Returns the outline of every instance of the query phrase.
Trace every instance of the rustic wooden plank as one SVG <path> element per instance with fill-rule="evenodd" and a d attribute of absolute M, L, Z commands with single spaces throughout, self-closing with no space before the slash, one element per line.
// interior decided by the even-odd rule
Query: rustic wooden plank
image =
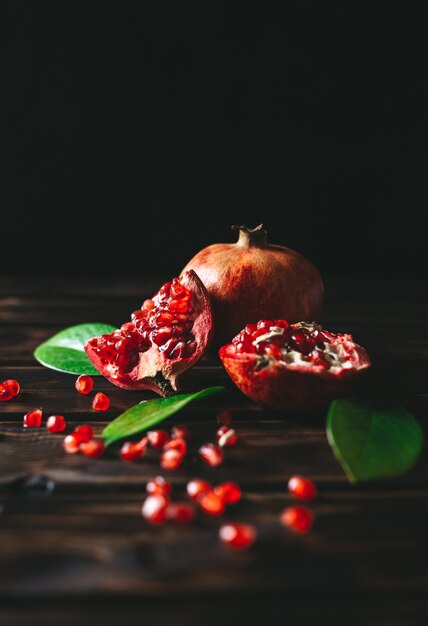
<path fill-rule="evenodd" d="M 317 519 L 313 531 L 305 536 L 296 536 L 280 527 L 278 520 L 280 512 L 291 500 L 284 494 L 270 494 L 269 500 L 249 492 L 243 502 L 228 513 L 228 519 L 245 520 L 250 514 L 259 531 L 259 542 L 252 552 L 237 556 L 219 547 L 216 533 L 221 521 L 204 517 L 190 527 L 167 526 L 159 528 L 148 525 L 140 516 L 142 496 L 135 494 L 131 497 L 116 493 L 114 498 L 56 498 L 28 499 L 3 513 L 1 558 L 4 564 L 15 562 L 14 573 L 1 576 L 0 596 L 19 591 L 30 594 L 43 589 L 67 595 L 101 591 L 121 595 L 178 593 L 188 591 L 190 583 L 194 592 L 203 592 L 215 586 L 218 592 L 250 590 L 298 593 L 363 591 L 367 592 L 400 591 L 422 592 L 426 587 L 425 565 L 418 557 L 428 546 L 424 521 L 428 506 L 425 494 L 406 498 L 398 523 L 395 519 L 397 497 L 364 499 L 349 503 L 327 493 L 311 506 Z M 55 576 L 59 565 L 73 571 L 73 576 Z M 371 562 L 371 576 L 367 576 L 367 559 Z M 37 581 L 33 578 L 35 571 L 39 574 Z M 320 580 L 321 571 L 327 576 Z M 403 566 L 407 576 L 403 580 Z"/>
<path fill-rule="evenodd" d="M 0 610 L 0 619 L 13 626 L 25 624 L 21 599 L 45 598 L 50 604 L 60 597 L 72 623 L 84 623 L 89 609 L 123 598 L 139 604 L 134 616 L 141 621 L 153 617 L 157 623 L 224 624 L 229 617 L 250 623 L 252 617 L 272 623 L 300 617 L 312 623 L 333 606 L 345 624 L 397 625 L 420 617 L 426 608 L 423 598 L 428 586 L 425 569 L 428 480 L 427 452 L 412 472 L 399 479 L 351 487 L 329 449 L 324 433 L 324 413 L 286 416 L 259 408 L 233 388 L 222 368 L 206 360 L 194 368 L 184 385 L 196 387 L 225 383 L 228 393 L 190 407 L 167 422 L 190 424 L 193 436 L 192 452 L 180 471 L 171 475 L 176 497 L 183 498 L 186 480 L 196 475 L 218 482 L 228 479 L 238 480 L 245 492 L 242 502 L 228 511 L 227 518 L 251 521 L 259 528 L 260 542 L 247 554 L 232 554 L 219 548 L 216 533 L 221 520 L 202 518 L 189 528 L 152 528 L 139 516 L 146 480 L 159 473 L 158 456 L 152 452 L 134 465 L 119 461 L 116 446 L 104 459 L 92 460 L 63 453 L 60 435 L 50 435 L 46 430 L 24 431 L 19 424 L 27 408 L 42 405 L 46 415 L 57 411 L 65 415 L 70 428 L 83 421 L 93 423 L 98 433 L 109 418 L 150 394 L 125 392 L 98 378 L 95 385 L 112 397 L 112 410 L 103 415 L 90 410 L 90 399 L 74 392 L 74 378 L 36 365 L 31 355 L 35 346 L 65 325 L 98 318 L 107 311 L 111 320 L 120 321 L 162 282 L 115 279 L 49 279 L 1 279 L 0 290 L 0 377 L 16 377 L 22 383 L 22 392 L 14 401 L 0 405 L 0 594 L 5 603 Z M 425 433 L 428 404 L 428 343 L 425 328 L 428 305 L 426 285 L 420 281 L 352 280 L 327 281 L 326 325 L 351 332 L 372 354 L 374 366 L 360 391 L 362 395 L 403 403 L 421 419 Z M 284 488 L 289 475 L 297 472 L 313 476 L 321 494 L 311 505 L 317 517 L 313 531 L 304 537 L 293 536 L 278 525 L 279 511 L 291 501 Z M 225 405 L 232 408 L 241 444 L 226 452 L 225 465 L 215 470 L 201 466 L 195 457 L 198 443 L 214 438 L 216 411 Z M 45 604 L 32 605 L 39 623 L 50 624 Z M 162 614 L 154 599 L 168 599 L 169 609 Z M 192 608 L 176 617 L 174 606 L 188 606 Z M 90 594 L 92 601 L 81 611 L 74 601 L 84 602 Z M 225 615 L 223 608 L 228 599 L 235 608 Z M 343 598 L 353 598 L 351 611 Z"/>
<path fill-rule="evenodd" d="M 336 595 L 333 600 L 330 595 L 305 595 L 305 601 L 286 593 L 262 595 L 254 591 L 250 594 L 229 593 L 220 601 L 216 594 L 169 594 L 167 602 L 163 602 L 157 597 L 140 596 L 121 599 L 117 596 L 103 596 L 91 601 L 88 597 L 80 597 L 78 603 L 65 597 L 53 598 L 47 603 L 45 598 L 32 598 L 14 607 L 13 600 L 5 601 L 0 609 L 0 621 L 8 626 L 76 626 L 91 626 L 99 622 L 106 626 L 115 626 L 119 623 L 136 624 L 143 622 L 154 623 L 158 626 L 170 626 L 171 622 L 178 626 L 219 626 L 236 626 L 245 618 L 245 624 L 274 624 L 278 622 L 311 626 L 322 618 L 322 623 L 341 624 L 348 626 L 408 626 L 421 625 L 427 613 L 426 602 L 423 596 L 411 593 L 397 597 L 390 594 L 365 595 L 357 594 Z"/>

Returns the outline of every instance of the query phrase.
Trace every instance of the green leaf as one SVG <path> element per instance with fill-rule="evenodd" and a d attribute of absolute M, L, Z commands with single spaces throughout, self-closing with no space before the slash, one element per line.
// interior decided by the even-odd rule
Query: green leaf
<path fill-rule="evenodd" d="M 327 439 L 337 459 L 341 464 L 350 482 L 354 483 L 399 475 L 411 469 L 416 462 L 422 450 L 424 439 L 422 430 L 415 418 L 403 407 L 388 408 L 376 408 L 360 401 L 342 400 L 334 400 L 329 407 L 327 418 Z"/>
<path fill-rule="evenodd" d="M 88 323 L 74 326 L 64 329 L 37 347 L 33 355 L 42 365 L 62 372 L 81 375 L 85 374 L 93 376 L 101 375 L 99 371 L 92 365 L 84 350 L 84 347 L 90 338 L 104 334 L 108 334 L 116 330 L 115 327 L 106 324 L 98 323 Z"/>
<path fill-rule="evenodd" d="M 192 401 L 202 399 L 224 391 L 226 389 L 222 386 L 215 386 L 207 388 L 195 393 L 183 394 L 165 398 L 160 398 L 143 402 L 132 407 L 113 420 L 104 430 L 102 435 L 107 446 L 114 442 L 123 438 L 130 436 L 147 429 L 164 420 L 184 407 Z"/>

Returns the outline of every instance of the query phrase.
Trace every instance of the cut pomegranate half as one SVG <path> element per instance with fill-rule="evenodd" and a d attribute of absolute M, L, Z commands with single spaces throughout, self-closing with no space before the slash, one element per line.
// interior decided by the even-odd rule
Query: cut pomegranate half
<path fill-rule="evenodd" d="M 255 324 L 249 324 L 233 339 L 232 343 L 222 347 L 218 353 L 227 372 L 239 389 L 250 398 L 271 408 L 295 411 L 315 409 L 324 406 L 334 398 L 346 395 L 351 392 L 361 373 L 372 365 L 365 349 L 354 342 L 350 334 L 337 334 L 324 330 L 321 326 L 314 323 L 302 322 L 291 324 L 284 320 L 262 320 Z"/>
<path fill-rule="evenodd" d="M 153 298 L 145 301 L 140 310 L 133 312 L 131 319 L 111 334 L 90 339 L 84 348 L 94 366 L 109 380 L 116 385 L 125 389 L 138 390 L 149 389 L 163 396 L 173 395 L 177 390 L 177 378 L 203 355 L 211 338 L 213 328 L 211 307 L 206 290 L 194 271 L 188 271 L 182 276 L 164 284 Z"/>

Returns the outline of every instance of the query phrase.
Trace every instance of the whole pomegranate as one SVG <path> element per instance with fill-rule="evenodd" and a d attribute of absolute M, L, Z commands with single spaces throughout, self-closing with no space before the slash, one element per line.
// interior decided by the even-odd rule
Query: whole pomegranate
<path fill-rule="evenodd" d="M 222 347 L 219 352 L 220 357 L 225 368 L 232 380 L 243 393 L 255 401 L 271 408 L 289 411 L 304 411 L 324 407 L 334 398 L 346 395 L 352 391 L 362 372 L 371 366 L 366 350 L 354 342 L 350 334 L 335 334 L 314 323 L 304 322 L 292 324 L 283 319 L 274 321 L 261 319 L 257 324 L 249 324 L 235 337 L 231 343 Z"/>
<path fill-rule="evenodd" d="M 111 334 L 95 337 L 89 340 L 84 349 L 93 365 L 109 380 L 116 385 L 125 389 L 150 389 L 163 396 L 171 395 L 177 391 L 177 377 L 191 366 L 203 355 L 212 336 L 212 313 L 207 292 L 195 272 L 189 270 L 180 277 L 164 284 L 152 298 L 145 301 L 140 309 L 132 314 L 131 319 Z"/>
<path fill-rule="evenodd" d="M 320 320 L 324 294 L 324 286 L 319 272 L 312 264 L 296 251 L 277 245 L 268 244 L 266 228 L 261 224 L 253 229 L 242 226 L 232 226 L 233 230 L 239 230 L 239 240 L 234 244 L 213 244 L 200 251 L 186 266 L 182 272 L 192 269 L 197 273 L 207 290 L 213 307 L 215 326 L 213 343 L 217 347 L 229 341 L 246 324 L 255 323 L 263 317 L 285 318 L 293 323 L 303 319 Z"/>

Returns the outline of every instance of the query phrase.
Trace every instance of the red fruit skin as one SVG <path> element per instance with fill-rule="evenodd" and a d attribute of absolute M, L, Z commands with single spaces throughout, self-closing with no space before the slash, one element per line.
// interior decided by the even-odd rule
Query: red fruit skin
<path fill-rule="evenodd" d="M 362 347 L 358 346 L 360 354 L 360 369 L 353 369 L 343 370 L 339 376 L 327 370 L 319 371 L 304 366 L 291 368 L 284 363 L 271 359 L 267 360 L 265 367 L 260 368 L 260 358 L 253 354 L 236 354 L 234 345 L 228 344 L 220 349 L 219 356 L 227 372 L 237 387 L 247 396 L 256 402 L 272 409 L 299 412 L 320 409 L 326 407 L 334 398 L 346 396 L 352 393 L 364 371 L 370 367 L 371 363 L 367 353 Z"/>
<path fill-rule="evenodd" d="M 192 333 L 195 338 L 197 346 L 195 351 L 190 357 L 173 359 L 169 358 L 153 344 L 147 351 L 139 353 L 139 361 L 132 371 L 120 378 L 112 377 L 94 348 L 90 345 L 94 338 L 88 341 L 85 347 L 85 351 L 95 368 L 112 383 L 119 387 L 129 390 L 151 390 L 163 397 L 173 395 L 178 391 L 177 382 L 178 377 L 202 357 L 211 341 L 213 332 L 213 320 L 211 304 L 206 289 L 197 275 L 194 271 L 188 271 L 180 277 L 182 285 L 192 292 L 197 312 L 192 328 Z"/>
<path fill-rule="evenodd" d="M 265 228 L 261 225 L 252 230 L 243 226 L 233 228 L 240 231 L 238 242 L 233 244 L 227 243 L 209 245 L 195 255 L 182 271 L 195 270 L 207 290 L 212 303 L 215 322 L 215 333 L 212 345 L 217 348 L 229 341 L 242 328 L 249 323 L 255 323 L 262 318 L 275 319 L 286 319 L 293 323 L 305 319 L 320 320 L 324 296 L 324 285 L 318 270 L 308 260 L 292 249 L 277 245 L 267 244 Z"/>

